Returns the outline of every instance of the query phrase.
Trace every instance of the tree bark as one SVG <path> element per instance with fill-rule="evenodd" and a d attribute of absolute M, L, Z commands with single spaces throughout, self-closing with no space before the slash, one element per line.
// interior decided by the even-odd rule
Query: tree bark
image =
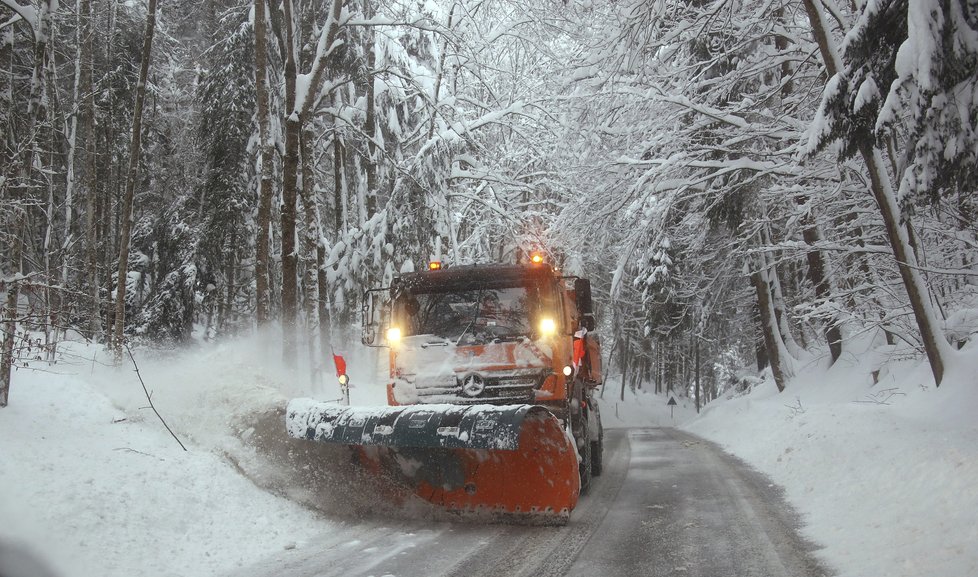
<path fill-rule="evenodd" d="M 761 252 L 760 257 L 765 267 L 765 278 L 771 289 L 770 295 L 775 314 L 776 323 L 781 335 L 781 340 L 790 354 L 796 358 L 802 356 L 802 349 L 794 338 L 791 329 L 780 279 L 774 259 L 765 252 Z M 773 246 L 773 241 L 766 227 L 762 232 L 764 245 Z"/>
<path fill-rule="evenodd" d="M 700 381 L 700 338 L 694 334 L 695 343 L 694 344 L 694 362 L 695 364 L 694 373 L 695 405 L 697 414 L 700 412 L 700 392 L 701 388 Z"/>
<path fill-rule="evenodd" d="M 151 57 L 153 36 L 155 31 L 157 0 L 149 0 L 147 11 L 147 22 L 142 51 L 140 73 L 136 89 L 129 162 L 121 216 L 119 240 L 120 244 L 116 302 L 116 312 L 114 322 L 114 344 L 116 361 L 121 363 L 123 356 L 123 340 L 125 320 L 125 310 L 128 264 L 131 241 L 130 237 L 133 223 L 133 202 L 141 150 L 141 124 L 148 72 Z"/>
<path fill-rule="evenodd" d="M 296 90 L 297 77 L 296 46 L 292 5 L 292 0 L 284 0 L 282 4 L 285 34 L 285 81 L 286 87 L 285 151 L 283 165 L 282 248 L 282 268 L 283 278 L 282 295 L 283 359 L 287 366 L 293 366 L 297 357 L 296 328 L 298 305 L 297 255 L 295 246 L 297 183 L 300 141 L 303 125 L 318 100 L 318 94 L 326 74 L 326 62 L 340 29 L 340 18 L 342 10 L 342 0 L 334 0 L 330 12 L 330 18 L 320 35 L 316 57 L 312 63 L 307 90 L 300 101 Z"/>
<path fill-rule="evenodd" d="M 816 297 L 824 302 L 830 298 L 832 292 L 831 285 L 826 270 L 825 256 L 820 250 L 810 249 L 806 254 L 808 266 L 808 276 L 815 289 Z M 842 354 L 842 340 L 840 323 L 837 317 L 834 313 L 824 327 L 823 332 L 830 351 L 831 361 L 834 364 Z M 821 236 L 811 217 L 806 215 L 802 220 L 803 229 L 802 234 L 804 242 L 811 247 L 816 246 Z"/>
<path fill-rule="evenodd" d="M 621 381 L 620 400 L 624 402 L 624 395 L 628 374 L 630 351 L 629 352 L 630 344 L 630 339 L 626 334 L 623 346 L 620 348 L 619 355 L 619 359 L 621 367 L 621 375 L 622 373 Z"/>
<path fill-rule="evenodd" d="M 781 339 L 781 334 L 778 329 L 776 316 L 771 296 L 771 289 L 767 277 L 768 271 L 763 266 L 749 275 L 755 289 L 761 320 L 761 326 L 768 357 L 777 388 L 780 392 L 784 390 L 787 381 L 791 375 L 790 369 L 786 366 L 787 360 L 787 352 Z"/>
<path fill-rule="evenodd" d="M 317 248 L 321 234 L 319 222 L 319 213 L 318 200 L 315 193 L 313 160 L 310 142 L 315 138 L 308 126 L 301 136 L 300 148 L 302 159 L 302 184 L 300 188 L 303 211 L 304 230 L 302 236 L 302 257 L 305 266 L 302 278 L 302 285 L 307 344 L 312 371 L 311 378 L 314 386 L 322 377 L 323 356 L 319 350 L 320 338 L 319 308 L 320 296 L 319 275 L 317 266 L 319 259 Z"/>
<path fill-rule="evenodd" d="M 255 78 L 256 84 L 256 102 L 259 134 L 260 172 L 258 199 L 256 246 L 256 320 L 259 327 L 268 324 L 270 307 L 269 242 L 270 235 L 274 144 L 271 135 L 268 89 L 266 14 L 266 0 L 254 0 L 255 12 L 254 24 L 256 60 Z"/>
<path fill-rule="evenodd" d="M 890 244 L 899 269 L 932 371 L 937 387 L 942 382 L 945 366 L 945 360 L 951 353 L 950 347 L 940 333 L 939 324 L 932 308 L 928 289 L 920 272 L 911 246 L 907 228 L 900 223 L 900 213 L 888 174 L 886 173 L 880 151 L 867 140 L 858 147 L 870 174 L 872 192 L 882 216 Z"/>
<path fill-rule="evenodd" d="M 301 120 L 289 118 L 285 125 L 285 147 L 286 151 L 283 162 L 283 195 L 281 211 L 282 257 L 282 320 L 283 342 L 283 360 L 287 366 L 295 366 L 297 358 L 297 330 L 298 292 L 296 238 L 296 213 L 299 134 L 301 130 Z"/>
<path fill-rule="evenodd" d="M 334 232 L 335 238 L 339 239 L 342 234 L 345 227 L 347 207 L 345 189 L 346 189 L 344 163 L 344 147 L 341 134 L 338 128 L 334 126 L 333 139 L 334 207 Z"/>
<path fill-rule="evenodd" d="M 655 367 L 655 393 L 659 395 L 662 391 L 663 360 L 663 350 L 664 344 L 661 338 L 656 341 L 656 349 L 655 354 L 656 358 Z"/>
<path fill-rule="evenodd" d="M 84 151 L 85 167 L 82 178 L 85 200 L 85 241 L 89 297 L 88 320 L 90 338 L 98 343 L 102 337 L 100 281 L 99 277 L 97 221 L 96 216 L 98 201 L 95 144 L 97 137 L 95 130 L 95 96 L 93 86 L 94 52 L 93 40 L 94 32 L 92 7 L 90 0 L 79 0 L 79 14 L 80 46 L 79 56 L 82 61 L 79 88 L 82 101 L 80 112 L 81 133 L 85 143 Z"/>
<path fill-rule="evenodd" d="M 367 67 L 366 74 L 366 110 L 364 132 L 367 138 L 367 146 L 368 156 L 365 167 L 367 192 L 366 193 L 366 204 L 367 220 L 373 217 L 377 210 L 377 148 L 375 143 L 376 133 L 376 119 L 375 108 L 374 71 L 376 64 L 376 56 L 374 46 L 374 36 L 373 27 L 369 27 L 365 33 Z M 364 0 L 364 12 L 367 19 L 372 17 L 372 0 Z"/>
<path fill-rule="evenodd" d="M 316 261 L 317 278 L 319 287 L 318 296 L 318 307 L 320 346 L 320 354 L 325 358 L 326 353 L 330 348 L 332 328 L 327 296 L 328 292 L 327 276 L 325 271 L 326 251 L 326 247 L 321 234 L 318 244 L 317 242 Z M 317 219 L 320 223 L 322 219 Z"/>
<path fill-rule="evenodd" d="M 297 358 L 297 338 L 296 331 L 298 298 L 297 259 L 295 242 L 296 222 L 297 181 L 299 165 L 299 143 L 303 120 L 301 112 L 296 110 L 296 91 L 297 69 L 292 0 L 284 0 L 282 4 L 285 35 L 285 95 L 286 99 L 285 138 L 285 151 L 283 161 L 283 181 L 281 215 L 282 253 L 282 306 L 283 362 L 290 367 L 295 366 Z"/>

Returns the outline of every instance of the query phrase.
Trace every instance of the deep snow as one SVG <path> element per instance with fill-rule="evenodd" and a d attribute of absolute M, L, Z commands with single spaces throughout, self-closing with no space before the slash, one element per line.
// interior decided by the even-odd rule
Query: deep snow
<path fill-rule="evenodd" d="M 928 364 L 900 359 L 900 352 L 886 347 L 849 343 L 846 355 L 827 371 L 823 359 L 802 367 L 780 395 L 770 379 L 746 396 L 725 399 L 706 408 L 701 417 L 683 428 L 716 442 L 784 486 L 787 498 L 803 516 L 805 535 L 824 547 L 820 556 L 843 577 L 973 577 L 978 574 L 978 424 L 975 413 L 978 408 L 978 355 L 973 347 L 961 352 L 939 388 L 935 387 Z M 873 384 L 871 373 L 883 365 L 878 384 Z"/>
<path fill-rule="evenodd" d="M 279 364 L 275 339 L 254 338 L 208 345 L 179 356 L 158 356 L 136 350 L 137 362 L 159 410 L 190 450 L 184 453 L 151 412 L 131 365 L 113 369 L 104 350 L 76 343 L 64 347 L 65 354 L 56 365 L 36 364 L 15 374 L 10 406 L 0 411 L 0 541 L 20 544 L 39 554 L 61 577 L 154 575 L 187 577 L 219 575 L 302 546 L 319 535 L 345 533 L 355 540 L 358 524 L 296 503 L 316 503 L 331 486 L 289 487 L 295 479 L 278 471 L 275 462 L 255 449 L 264 430 L 280 423 L 279 409 L 293 396 L 311 396 L 326 400 L 341 397 L 329 365 L 320 379 L 295 378 Z M 605 427 L 678 425 L 716 441 L 773 478 L 805 519 L 807 536 L 824 547 L 819 554 L 843 577 L 913 576 L 972 577 L 978 574 L 978 490 L 978 429 L 972 414 L 978 404 L 973 375 L 978 373 L 978 355 L 967 351 L 936 390 L 925 365 L 910 361 L 889 364 L 875 387 L 868 375 L 884 361 L 879 352 L 858 351 L 853 344 L 848 357 L 827 371 L 816 361 L 804 367 L 781 395 L 768 380 L 748 394 L 721 399 L 696 416 L 690 400 L 676 394 L 677 408 L 667 407 L 668 397 L 627 390 L 622 402 L 619 381 L 611 378 L 600 402 Z M 383 359 L 359 346 L 337 344 L 350 367 L 352 404 L 384 404 Z M 0 575 L 11 558 L 0 546 Z"/>

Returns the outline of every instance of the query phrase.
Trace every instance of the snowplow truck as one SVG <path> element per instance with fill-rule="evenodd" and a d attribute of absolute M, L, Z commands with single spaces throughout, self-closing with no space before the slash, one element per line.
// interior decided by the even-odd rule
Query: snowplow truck
<path fill-rule="evenodd" d="M 351 407 L 295 398 L 287 408 L 287 428 L 292 437 L 351 446 L 362 469 L 386 478 L 436 506 L 460 514 L 475 513 L 545 524 L 566 523 L 580 496 L 588 490 L 592 476 L 601 474 L 603 435 L 599 409 L 591 394 L 602 383 L 600 342 L 596 334 L 589 280 L 564 276 L 536 256 L 523 265 L 481 265 L 444 268 L 433 262 L 427 270 L 402 274 L 387 287 L 366 291 L 363 307 L 363 344 L 389 348 L 389 380 L 386 384 L 388 407 Z"/>

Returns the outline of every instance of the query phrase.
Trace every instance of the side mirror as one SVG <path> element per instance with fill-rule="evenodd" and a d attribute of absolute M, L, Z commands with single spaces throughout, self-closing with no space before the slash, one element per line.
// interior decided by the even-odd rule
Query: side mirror
<path fill-rule="evenodd" d="M 386 328 L 390 321 L 390 304 L 387 287 L 377 289 L 371 289 L 365 292 L 362 305 L 362 324 L 361 341 L 363 345 L 379 347 L 386 346 Z"/>
<path fill-rule="evenodd" d="M 576 298 L 576 305 L 581 316 L 580 323 L 588 332 L 592 332 L 596 329 L 596 324 L 594 316 L 593 305 L 590 281 L 586 279 L 579 278 L 575 280 L 574 286 Z"/>
<path fill-rule="evenodd" d="M 574 282 L 574 289 L 576 297 L 576 303 L 578 310 L 582 317 L 591 316 L 593 321 L 593 306 L 591 289 L 591 285 L 589 279 L 577 278 Z"/>

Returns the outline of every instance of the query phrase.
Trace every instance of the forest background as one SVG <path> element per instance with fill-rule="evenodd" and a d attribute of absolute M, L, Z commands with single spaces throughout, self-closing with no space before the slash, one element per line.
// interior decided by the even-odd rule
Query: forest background
<path fill-rule="evenodd" d="M 936 384 L 978 327 L 975 206 L 978 109 L 978 5 L 951 0 L 692 0 L 688 1 L 320 0 L 147 0 L 0 0 L 0 270 L 3 340 L 0 350 L 0 406 L 7 405 L 14 368 L 54 357 L 60 340 L 79 335 L 122 351 L 130 342 L 168 347 L 268 328 L 282 345 L 283 359 L 319 380 L 332 343 L 356 339 L 362 292 L 435 258 L 452 265 L 517 260 L 524 249 L 543 248 L 564 271 L 592 278 L 608 354 L 627 384 L 688 391 L 699 402 L 741 385 L 745 366 L 768 367 L 779 389 L 810 363 L 830 364 L 847 354 L 847 344 L 871 338 L 884 359 L 927 358 Z"/>

